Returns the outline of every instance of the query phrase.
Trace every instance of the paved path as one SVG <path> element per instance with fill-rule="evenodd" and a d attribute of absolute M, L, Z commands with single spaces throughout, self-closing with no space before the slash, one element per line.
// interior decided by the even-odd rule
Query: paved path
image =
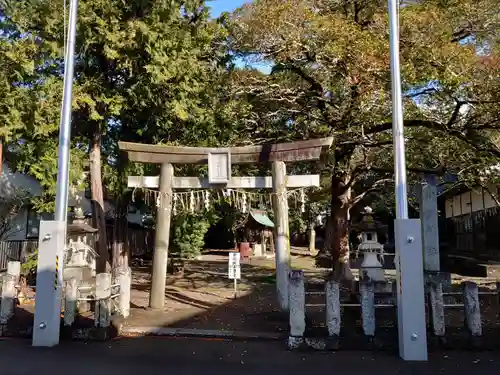
<path fill-rule="evenodd" d="M 465 353 L 461 352 L 434 354 L 429 363 L 405 363 L 394 356 L 364 352 L 312 353 L 286 352 L 282 343 L 276 342 L 235 342 L 219 340 L 149 338 L 125 339 L 103 343 L 66 342 L 53 349 L 39 348 L 32 348 L 29 341 L 15 340 L 0 340 L 0 375 L 37 375 L 62 374 L 81 375 L 97 374 L 101 375 L 160 374 L 191 375 L 195 374 L 214 375 L 275 375 L 279 374 L 296 375 L 316 372 L 326 374 L 330 373 L 356 375 L 436 375 L 440 374 L 461 375 L 479 374 L 484 375 L 495 375 L 499 373 L 500 353 Z"/>

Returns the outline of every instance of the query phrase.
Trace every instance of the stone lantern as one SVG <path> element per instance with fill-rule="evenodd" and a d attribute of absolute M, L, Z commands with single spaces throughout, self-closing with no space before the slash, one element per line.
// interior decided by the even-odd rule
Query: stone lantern
<path fill-rule="evenodd" d="M 69 241 L 66 251 L 66 255 L 64 273 L 64 279 L 68 279 L 72 277 L 76 278 L 78 282 L 88 281 L 95 277 L 96 271 L 96 260 L 97 254 L 89 243 L 93 243 L 94 236 L 98 230 L 85 223 L 85 218 L 82 210 L 77 208 L 74 213 L 75 214 L 73 222 L 67 226 L 67 234 Z"/>
<path fill-rule="evenodd" d="M 361 253 L 363 256 L 363 260 L 360 266 L 360 280 L 379 281 L 385 281 L 384 269 L 381 260 L 383 256 L 383 245 L 378 242 L 377 230 L 385 229 L 385 226 L 380 224 L 373 219 L 371 207 L 365 207 L 362 221 L 354 227 L 361 231 L 361 242 L 357 250 L 357 254 Z"/>

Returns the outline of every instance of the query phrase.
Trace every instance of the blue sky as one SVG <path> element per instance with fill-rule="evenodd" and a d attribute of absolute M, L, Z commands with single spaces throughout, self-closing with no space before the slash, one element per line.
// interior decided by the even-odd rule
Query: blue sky
<path fill-rule="evenodd" d="M 251 2 L 251 0 L 208 0 L 207 4 L 211 9 L 211 13 L 212 17 L 216 17 L 225 12 L 229 12 L 234 10 L 240 7 L 246 3 Z M 272 65 L 264 63 L 255 63 L 251 65 L 264 73 L 270 74 Z M 236 66 L 241 66 L 245 65 L 244 61 L 238 59 L 236 62 Z"/>
<path fill-rule="evenodd" d="M 245 3 L 246 2 L 250 2 L 247 0 L 209 0 L 206 4 L 212 8 L 211 14 L 214 18 L 215 17 L 219 16 L 222 12 L 228 12 L 233 10 L 239 7 Z"/>

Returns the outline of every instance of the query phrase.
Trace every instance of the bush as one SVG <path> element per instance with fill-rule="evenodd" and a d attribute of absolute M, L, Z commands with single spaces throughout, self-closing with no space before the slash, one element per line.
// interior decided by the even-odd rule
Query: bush
<path fill-rule="evenodd" d="M 21 274 L 25 279 L 29 286 L 30 285 L 34 285 L 36 281 L 36 277 L 38 260 L 38 249 L 36 249 L 33 253 L 28 256 L 21 266 Z"/>
<path fill-rule="evenodd" d="M 172 256 L 184 260 L 193 259 L 200 255 L 205 243 L 205 236 L 210 226 L 209 220 L 201 216 L 183 215 L 176 216 L 172 230 L 172 247 L 171 252 Z"/>

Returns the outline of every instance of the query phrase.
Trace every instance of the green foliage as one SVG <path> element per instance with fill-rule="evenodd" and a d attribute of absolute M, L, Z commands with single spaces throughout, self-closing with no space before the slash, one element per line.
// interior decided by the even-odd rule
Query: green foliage
<path fill-rule="evenodd" d="M 38 249 L 36 249 L 33 253 L 29 255 L 27 259 L 21 264 L 21 275 L 22 275 L 27 279 L 29 284 L 34 285 L 28 281 L 33 280 L 33 282 L 36 278 L 38 259 Z"/>
<path fill-rule="evenodd" d="M 273 69 L 270 75 L 245 70 L 234 74 L 233 93 L 249 105 L 246 130 L 258 139 L 306 139 L 329 135 L 335 138 L 329 156 L 317 165 L 328 178 L 333 174 L 343 177 L 347 188 L 353 188 L 355 194 L 349 194 L 346 204 L 353 205 L 361 201 L 369 192 L 380 190 L 392 179 L 393 172 L 391 121 L 391 91 L 387 9 L 385 1 L 319 0 L 261 0 L 246 5 L 234 14 L 229 24 L 233 49 L 250 62 L 271 62 Z M 420 172 L 409 177 L 421 179 L 421 172 L 445 168 L 457 173 L 493 163 L 500 155 L 500 149 L 491 138 L 500 128 L 498 64 L 498 2 L 494 0 L 425 0 L 400 8 L 401 65 L 404 94 L 407 156 L 408 170 Z M 330 184 L 325 182 L 323 195 L 315 195 L 319 200 L 330 194 Z"/>
<path fill-rule="evenodd" d="M 79 0 L 74 88 L 71 163 L 71 185 L 81 187 L 83 172 L 88 170 L 89 145 L 96 136 L 101 140 L 103 183 L 114 197 L 126 199 L 126 176 L 132 174 L 157 175 L 157 166 L 130 164 L 120 156 L 117 141 L 200 146 L 241 145 L 334 136 L 334 144 L 326 158 L 316 163 L 296 163 L 287 167 L 289 173 L 321 173 L 322 190 L 312 193 L 310 199 L 318 203 L 314 211 L 324 211 L 330 198 L 331 174 L 342 175 L 353 190 L 349 204 L 356 204 L 370 192 L 391 185 L 393 164 L 387 2 L 379 0 L 259 0 L 217 20 L 211 20 L 203 0 Z M 498 27 L 500 23 L 497 0 L 422 0 L 401 8 L 401 62 L 405 107 L 407 162 L 410 172 L 447 168 L 469 184 L 496 182 L 498 175 L 476 173 L 496 163 L 499 156 L 500 100 Z M 52 211 L 56 184 L 56 157 L 63 70 L 64 27 L 63 1 L 0 0 L 0 141 L 6 142 L 7 159 L 14 169 L 37 177 L 44 189 L 43 197 L 33 200 L 38 211 Z M 175 223 L 172 243 L 180 252 L 196 253 L 200 240 L 190 243 L 189 236 L 201 233 L 206 220 L 189 217 Z M 267 75 L 250 67 L 234 68 L 233 57 L 272 64 L 272 74 Z M 268 174 L 268 166 L 235 166 L 234 175 Z M 175 175 L 206 175 L 206 168 L 197 166 L 176 166 Z M 302 228 L 312 214 L 291 214 L 291 227 Z M 238 218 L 232 214 L 226 225 L 233 226 Z M 415 182 L 422 174 L 410 174 Z"/>
<path fill-rule="evenodd" d="M 57 152 L 58 142 L 57 138 L 46 139 L 42 142 L 33 140 L 10 148 L 9 157 L 10 165 L 16 170 L 34 177 L 41 184 L 42 190 L 42 196 L 38 197 L 32 197 L 31 202 L 33 206 L 39 213 L 54 212 L 55 208 L 56 179 L 58 168 Z M 83 190 L 85 181 L 84 176 L 84 171 L 87 165 L 86 151 L 79 148 L 73 147 L 70 151 L 70 186 Z"/>
<path fill-rule="evenodd" d="M 170 253 L 175 257 L 183 260 L 192 259 L 201 254 L 201 251 L 204 246 L 204 238 L 210 226 L 209 220 L 200 215 L 178 215 L 174 221 L 172 231 L 173 239 L 172 243 L 173 245 Z"/>
<path fill-rule="evenodd" d="M 72 184 L 77 185 L 88 165 L 89 144 L 97 137 L 102 141 L 103 183 L 116 198 L 125 192 L 127 172 L 147 172 L 148 167 L 129 166 L 121 157 L 117 145 L 118 140 L 157 143 L 211 146 L 230 143 L 234 139 L 233 122 L 237 117 L 234 109 L 237 105 L 222 87 L 227 78 L 228 58 L 225 29 L 218 23 L 209 19 L 204 1 L 196 0 L 181 1 L 159 0 L 124 2 L 120 0 L 79 0 L 73 99 L 72 160 Z M 63 2 L 20 0 L 0 0 L 2 34 L 0 38 L 0 92 L 5 98 L 0 105 L 0 118 L 5 126 L 0 132 L 0 136 L 15 142 L 9 148 L 9 158 L 16 169 L 33 175 L 40 180 L 46 191 L 46 197 L 35 204 L 41 210 L 52 210 L 49 203 L 55 190 L 55 159 L 63 75 L 64 21 Z M 34 161 L 41 161 L 50 167 L 45 171 L 33 166 Z"/>

